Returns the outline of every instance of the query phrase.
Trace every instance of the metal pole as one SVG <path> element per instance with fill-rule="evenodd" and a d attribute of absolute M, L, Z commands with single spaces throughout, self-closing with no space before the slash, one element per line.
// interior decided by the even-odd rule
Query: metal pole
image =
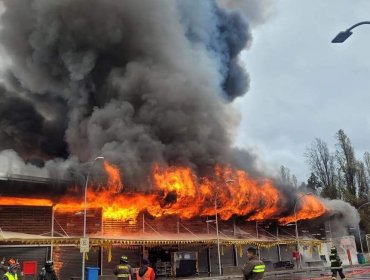
<path fill-rule="evenodd" d="M 347 31 L 349 31 L 353 29 L 358 26 L 366 24 L 370 24 L 370 21 L 362 21 L 364 22 L 360 22 L 354 25 L 347 29 Z"/>
<path fill-rule="evenodd" d="M 363 253 L 363 247 L 360 228 L 360 222 L 358 225 L 358 231 L 359 239 L 361 247 L 361 253 Z M 358 211 L 363 207 L 367 205 L 370 205 L 370 202 L 367 202 L 365 203 L 360 206 L 359 205 Z M 360 215 L 360 219 L 361 221 L 361 217 Z"/>
<path fill-rule="evenodd" d="M 294 207 L 295 224 L 296 237 L 297 243 L 297 249 L 299 256 L 298 255 L 299 259 L 297 260 L 298 262 L 297 270 L 299 268 L 301 268 L 301 263 L 299 249 L 299 236 L 298 231 L 297 220 L 296 209 L 295 211 L 296 207 L 296 203 Z"/>
<path fill-rule="evenodd" d="M 333 245 L 333 239 L 331 227 L 331 222 L 329 218 L 329 224 L 328 222 L 329 227 L 330 239 L 330 244 L 332 248 Z"/>
<path fill-rule="evenodd" d="M 215 205 L 215 214 L 216 226 L 217 244 L 218 256 L 219 270 L 219 274 L 221 277 L 222 273 L 221 261 L 220 248 L 219 231 L 218 224 L 218 220 L 217 205 L 218 193 L 218 189 L 216 190 Z"/>
<path fill-rule="evenodd" d="M 54 213 L 55 215 L 54 205 L 52 205 L 52 217 L 51 232 L 51 236 L 53 239 L 54 235 Z M 51 243 L 50 252 L 50 260 L 53 261 L 53 242 Z"/>
<path fill-rule="evenodd" d="M 96 161 L 100 159 L 105 159 L 102 157 L 99 157 L 95 158 L 88 172 L 85 183 L 84 194 L 84 210 L 83 229 L 83 237 L 86 238 L 86 224 L 87 206 L 87 190 L 89 178 L 91 171 Z M 85 261 L 86 253 L 82 253 L 82 273 L 81 280 L 84 280 L 85 278 Z"/>
<path fill-rule="evenodd" d="M 100 269 L 101 267 L 100 271 L 102 276 L 104 274 L 103 270 L 104 266 L 103 268 L 104 258 L 104 249 L 102 245 L 100 248 Z M 101 234 L 103 238 L 104 236 L 104 226 L 103 213 L 103 209 L 101 212 Z"/>
<path fill-rule="evenodd" d="M 362 241 L 360 227 L 359 223 L 358 226 L 358 232 L 359 238 L 361 249 L 361 253 L 364 253 Z"/>
<path fill-rule="evenodd" d="M 278 242 L 277 246 L 278 252 L 278 258 L 280 262 L 281 260 L 281 254 L 280 245 Z M 279 233 L 278 224 L 276 221 L 276 234 L 278 241 L 279 239 Z"/>
<path fill-rule="evenodd" d="M 368 255 L 370 253 L 369 242 L 368 240 L 370 236 L 369 234 L 367 234 L 365 235 L 367 246 Z"/>
<path fill-rule="evenodd" d="M 302 268 L 301 263 L 300 246 L 299 239 L 298 226 L 297 221 L 296 208 L 297 202 L 305 196 L 308 195 L 312 195 L 312 193 L 305 193 L 307 194 L 303 194 L 303 195 L 296 199 L 294 206 L 295 225 L 296 236 L 297 244 L 297 248 L 299 260 L 298 264 L 299 268 Z"/>

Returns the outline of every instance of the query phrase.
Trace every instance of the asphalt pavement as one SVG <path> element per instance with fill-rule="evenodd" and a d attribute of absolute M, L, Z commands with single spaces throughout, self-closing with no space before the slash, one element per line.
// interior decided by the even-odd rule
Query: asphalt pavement
<path fill-rule="evenodd" d="M 279 280 L 331 280 L 331 275 L 329 271 L 326 272 L 312 272 L 307 275 L 308 274 L 302 275 L 298 275 L 288 276 L 280 275 L 268 276 L 263 279 L 270 280 L 276 279 Z M 347 279 L 349 279 L 366 280 L 364 279 L 370 280 L 370 269 L 369 267 L 366 267 L 362 268 L 349 268 L 344 270 Z M 339 280 L 340 278 L 338 275 L 337 278 Z"/>

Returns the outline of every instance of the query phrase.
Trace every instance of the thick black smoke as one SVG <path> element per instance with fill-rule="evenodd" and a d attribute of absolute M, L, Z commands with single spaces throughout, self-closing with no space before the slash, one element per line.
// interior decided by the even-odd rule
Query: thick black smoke
<path fill-rule="evenodd" d="M 101 154 L 122 168 L 125 181 L 136 185 L 145 180 L 154 162 L 162 164 L 185 164 L 202 173 L 217 163 L 232 163 L 236 161 L 231 147 L 238 117 L 229 102 L 247 92 L 250 79 L 238 62 L 238 55 L 251 41 L 249 26 L 241 12 L 221 8 L 216 1 L 82 0 L 3 0 L 5 10 L 1 17 L 0 41 L 11 62 L 4 79 L 5 88 L 1 91 L 0 116 L 0 149 L 13 149 L 24 159 L 40 158 L 44 160 L 76 156 L 82 163 Z"/>

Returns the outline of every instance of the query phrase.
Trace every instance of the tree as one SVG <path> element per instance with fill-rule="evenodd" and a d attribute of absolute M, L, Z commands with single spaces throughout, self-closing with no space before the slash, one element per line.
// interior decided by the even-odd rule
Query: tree
<path fill-rule="evenodd" d="M 291 179 L 290 170 L 289 168 L 284 166 L 283 164 L 280 168 L 280 175 L 283 183 L 289 185 L 291 185 L 292 184 Z"/>
<path fill-rule="evenodd" d="M 349 138 L 344 132 L 343 130 L 339 130 L 336 135 L 337 141 L 336 159 L 338 163 L 339 167 L 338 174 L 340 180 L 344 183 L 345 191 L 344 195 L 346 200 L 351 203 L 355 205 L 357 192 L 356 191 L 356 175 L 358 167 L 358 163 L 355 157 L 353 147 Z"/>
<path fill-rule="evenodd" d="M 367 198 L 370 199 L 370 192 L 369 188 L 370 176 L 370 154 L 369 152 L 365 152 L 364 155 L 364 164 L 365 172 L 368 184 L 367 192 Z"/>
<path fill-rule="evenodd" d="M 320 183 L 321 189 L 321 195 L 331 199 L 335 199 L 340 197 L 340 193 L 337 188 L 337 179 L 335 166 L 334 161 L 334 156 L 330 152 L 326 143 L 320 139 L 316 138 L 307 149 L 305 155 L 307 162 L 311 168 L 311 172 L 315 175 Z"/>
<path fill-rule="evenodd" d="M 293 173 L 292 178 L 292 185 L 296 188 L 298 188 L 298 179 L 297 178 Z"/>
<path fill-rule="evenodd" d="M 321 183 L 317 176 L 313 173 L 312 172 L 308 180 L 307 179 L 306 189 L 316 194 L 320 193 L 321 191 Z"/>

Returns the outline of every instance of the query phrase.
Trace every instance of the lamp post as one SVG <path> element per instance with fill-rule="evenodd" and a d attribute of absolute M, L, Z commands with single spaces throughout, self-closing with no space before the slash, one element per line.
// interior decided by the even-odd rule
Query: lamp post
<path fill-rule="evenodd" d="M 215 199 L 215 219 L 216 227 L 217 245 L 218 256 L 219 270 L 219 274 L 221 277 L 222 273 L 222 267 L 221 263 L 220 246 L 219 232 L 218 221 L 218 202 L 217 204 L 218 198 L 218 187 L 216 188 Z M 228 179 L 230 180 L 225 180 L 225 184 L 236 181 L 234 180 Z"/>
<path fill-rule="evenodd" d="M 297 243 L 297 248 L 299 256 L 299 268 L 301 268 L 301 259 L 299 251 L 299 246 L 300 246 L 299 242 L 299 238 L 298 227 L 297 221 L 296 208 L 297 202 L 305 196 L 310 195 L 312 195 L 312 193 L 308 193 L 304 194 L 299 197 L 295 200 L 294 209 L 295 223 L 295 227 Z"/>
<path fill-rule="evenodd" d="M 83 230 L 83 237 L 86 238 L 86 225 L 87 207 L 87 190 L 89 178 L 91 172 L 97 160 L 104 160 L 104 157 L 100 156 L 95 158 L 91 165 L 86 178 L 84 192 L 84 211 Z M 85 278 L 85 253 L 82 253 L 82 275 L 81 280 L 84 280 Z"/>
<path fill-rule="evenodd" d="M 364 253 L 362 241 L 360 228 L 360 224 L 358 224 L 358 229 L 357 227 L 359 238 L 361 249 L 361 253 Z M 362 204 L 358 209 L 358 211 L 363 207 L 367 205 L 370 205 L 370 202 L 369 202 Z"/>
<path fill-rule="evenodd" d="M 342 43 L 348 39 L 352 34 L 351 30 L 357 27 L 358 26 L 366 24 L 370 24 L 370 21 L 365 21 L 358 23 L 352 26 L 346 30 L 344 31 L 339 32 L 336 36 L 331 42 L 334 43 Z"/>

